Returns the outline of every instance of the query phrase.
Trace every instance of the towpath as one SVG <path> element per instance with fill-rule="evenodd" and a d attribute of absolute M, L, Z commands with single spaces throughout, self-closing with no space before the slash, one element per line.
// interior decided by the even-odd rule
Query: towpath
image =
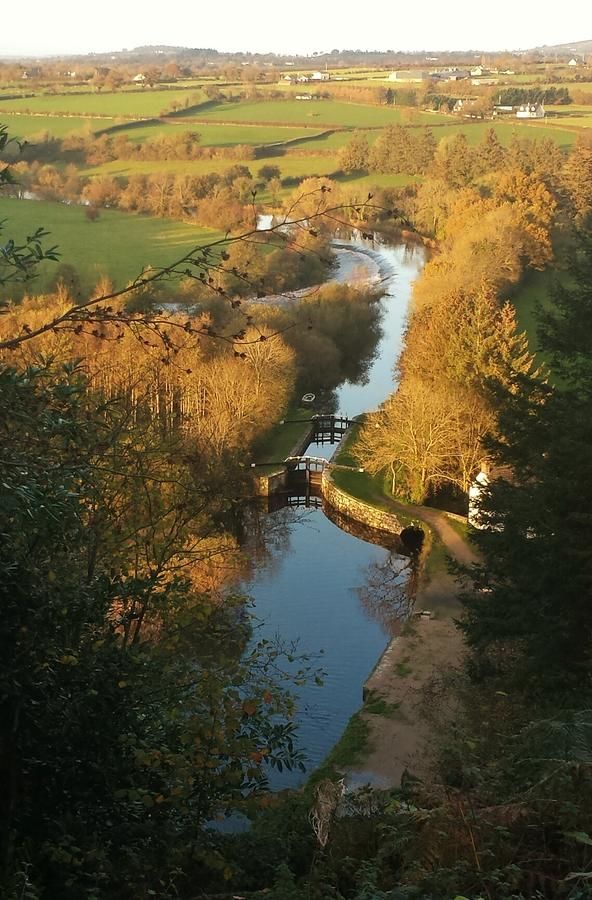
<path fill-rule="evenodd" d="M 423 578 L 418 591 L 416 609 L 433 611 L 433 618 L 415 617 L 398 637 L 394 637 L 365 686 L 370 700 L 368 709 L 376 708 L 376 699 L 382 701 L 379 714 L 363 710 L 361 714 L 369 726 L 369 750 L 360 766 L 347 772 L 347 782 L 353 786 L 370 783 L 378 787 L 397 786 L 405 769 L 419 776 L 427 775 L 430 766 L 429 726 L 421 712 L 421 704 L 427 688 L 434 675 L 446 668 L 456 666 L 462 661 L 463 649 L 462 637 L 452 618 L 459 613 L 458 586 L 453 577 L 441 567 L 433 576 Z M 444 513 L 430 508 L 392 503 L 395 510 L 426 522 L 442 543 L 448 556 L 464 564 L 476 562 L 478 558 Z"/>

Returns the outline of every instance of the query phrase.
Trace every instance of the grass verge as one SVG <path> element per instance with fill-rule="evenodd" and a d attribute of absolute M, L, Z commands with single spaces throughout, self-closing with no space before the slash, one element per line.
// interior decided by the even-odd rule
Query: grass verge
<path fill-rule="evenodd" d="M 283 419 L 285 424 L 277 423 L 265 434 L 261 438 L 255 446 L 253 455 L 256 462 L 266 464 L 257 466 L 256 472 L 263 475 L 278 469 L 277 463 L 282 462 L 300 439 L 304 437 L 311 425 L 307 424 L 312 414 L 310 408 L 303 408 L 294 402 L 289 407 Z"/>
<path fill-rule="evenodd" d="M 403 526 L 417 524 L 417 519 L 411 515 L 407 516 L 396 507 L 388 489 L 388 476 L 383 473 L 372 475 L 366 471 L 362 472 L 334 469 L 331 473 L 334 483 L 340 488 L 355 498 L 377 509 L 394 513 Z M 360 463 L 356 455 L 355 448 L 358 430 L 354 428 L 344 441 L 334 461 L 336 464 L 358 467 Z"/>
<path fill-rule="evenodd" d="M 334 482 L 337 486 L 352 496 L 379 509 L 390 510 L 390 502 L 385 492 L 384 475 L 378 475 L 374 476 L 367 472 L 357 472 L 345 470 L 333 469 L 331 474 Z M 335 464 L 356 467 L 360 464 L 355 452 L 355 446 L 358 428 L 354 427 L 344 440 L 334 460 Z"/>
<path fill-rule="evenodd" d="M 345 769 L 359 764 L 370 751 L 370 727 L 362 714 L 366 709 L 363 707 L 351 717 L 341 737 L 319 768 L 312 773 L 306 785 L 306 791 L 311 791 L 320 782 L 326 779 L 334 781 L 341 777 Z"/>

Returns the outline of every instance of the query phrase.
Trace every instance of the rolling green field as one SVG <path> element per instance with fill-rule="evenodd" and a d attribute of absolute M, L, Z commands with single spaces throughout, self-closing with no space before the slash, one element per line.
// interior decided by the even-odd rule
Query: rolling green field
<path fill-rule="evenodd" d="M 376 127 L 399 123 L 406 120 L 407 112 L 399 108 L 375 106 L 327 100 L 311 101 L 283 100 L 273 101 L 217 103 L 199 112 L 199 121 L 214 120 L 224 122 L 262 122 L 294 124 L 309 124 L 355 128 Z M 410 115 L 423 124 L 432 121 L 447 121 L 447 117 L 426 112 L 412 111 Z"/>
<path fill-rule="evenodd" d="M 249 168 L 255 178 L 261 165 L 277 165 L 280 169 L 282 178 L 301 179 L 314 176 L 329 176 L 341 184 L 359 188 L 363 192 L 374 188 L 399 187 L 422 179 L 418 176 L 402 174 L 384 175 L 376 173 L 367 175 L 358 173 L 342 174 L 336 175 L 338 162 L 335 158 L 328 156 L 301 156 L 289 155 L 267 157 L 260 160 L 245 160 L 241 162 Z M 197 160 L 193 161 L 149 162 L 143 161 L 124 162 L 114 161 L 98 166 L 86 169 L 84 174 L 92 176 L 100 175 L 127 176 L 134 174 L 150 174 L 157 171 L 184 174 L 200 175 L 214 172 L 221 174 L 231 167 L 237 164 L 237 160 Z M 258 201 L 263 204 L 272 202 L 272 198 L 265 189 L 258 193 Z M 283 198 L 288 196 L 296 190 L 296 183 L 281 189 L 279 196 Z"/>
<path fill-rule="evenodd" d="M 330 176 L 343 185 L 364 192 L 375 188 L 398 187 L 420 180 L 418 176 L 340 173 L 338 151 L 350 140 L 354 129 L 364 130 L 370 143 L 378 138 L 386 124 L 401 123 L 417 134 L 422 126 L 431 126 L 436 140 L 464 133 L 472 146 L 478 144 L 492 127 L 506 146 L 514 137 L 550 138 L 566 149 L 592 118 L 592 107 L 558 107 L 559 115 L 547 122 L 527 122 L 515 120 L 473 121 L 447 115 L 337 101 L 263 100 L 217 103 L 191 109 L 201 117 L 189 115 L 154 121 L 162 107 L 192 95 L 183 90 L 147 91 L 61 96 L 43 96 L 16 101 L 0 101 L 0 123 L 3 109 L 26 103 L 45 107 L 45 115 L 5 115 L 11 134 L 26 138 L 47 131 L 60 137 L 77 130 L 102 130 L 127 115 L 142 113 L 153 120 L 114 132 L 138 141 L 190 131 L 199 132 L 203 145 L 223 148 L 241 145 L 254 147 L 292 141 L 286 148 L 277 147 L 259 158 L 234 159 L 228 158 L 168 161 L 118 160 L 81 168 L 79 173 L 92 177 L 103 175 L 128 177 L 134 174 L 168 173 L 194 175 L 223 173 L 240 162 L 248 167 L 255 178 L 262 165 L 278 166 L 282 179 L 290 179 L 279 195 L 282 199 L 295 192 L 299 180 L 314 176 Z M 0 200 L 0 218 L 10 218 L 10 235 L 19 236 L 40 224 L 52 231 L 51 243 L 58 243 L 64 260 L 72 263 L 80 272 L 88 289 L 105 272 L 120 286 L 139 273 L 144 265 L 162 265 L 183 250 L 211 237 L 214 232 L 183 223 L 129 215 L 112 210 L 102 210 L 96 223 L 87 221 L 83 207 L 51 203 Z M 50 109 L 58 109 L 63 103 L 93 107 L 91 115 L 104 115 L 110 109 L 112 119 L 49 115 Z M 260 189 L 257 200 L 263 204 L 276 201 L 266 189 Z M 44 266 L 40 286 L 49 279 L 49 265 Z"/>
<path fill-rule="evenodd" d="M 436 141 L 460 133 L 465 134 L 470 145 L 475 145 L 481 142 L 487 131 L 493 128 L 502 144 L 506 145 L 515 137 L 527 137 L 535 139 L 550 138 L 563 147 L 571 146 L 577 138 L 578 130 L 563 126 L 563 120 L 556 124 L 540 123 L 529 123 L 511 118 L 507 121 L 469 121 L 459 118 L 448 116 L 444 122 L 428 122 L 426 126 L 431 126 Z M 323 151 L 338 150 L 351 140 L 353 132 L 344 130 L 325 135 L 315 139 L 305 139 L 293 148 L 293 152 L 316 149 Z M 380 136 L 381 130 L 376 129 L 364 132 L 370 144 Z M 565 126 L 569 126 L 572 122 L 565 122 Z M 413 128 L 414 133 L 418 130 Z"/>
<path fill-rule="evenodd" d="M 572 116 L 568 116 L 562 119 L 549 122 L 547 126 L 554 129 L 560 129 L 564 127 L 580 130 L 590 129 L 592 126 L 592 118 L 587 118 L 581 115 L 576 115 Z"/>
<path fill-rule="evenodd" d="M 94 222 L 87 221 L 83 207 L 48 202 L 2 199 L 0 203 L 0 219 L 8 219 L 3 234 L 18 240 L 39 226 L 46 228 L 51 235 L 43 241 L 46 247 L 58 245 L 61 261 L 73 265 L 78 271 L 87 290 L 93 287 L 102 275 L 109 275 L 116 287 L 122 287 L 141 272 L 144 267 L 169 264 L 198 244 L 203 244 L 223 236 L 215 231 L 171 220 L 132 215 L 113 210 L 101 210 L 99 218 Z M 52 276 L 59 264 L 47 262 L 42 265 L 39 277 L 31 285 L 31 293 L 41 292 Z"/>
<path fill-rule="evenodd" d="M 33 136 L 46 132 L 57 138 L 62 138 L 73 132 L 92 131 L 114 124 L 112 120 L 96 120 L 72 116 L 55 116 L 8 114 L 2 115 L 3 109 L 0 103 L 0 124 L 7 125 L 11 135 L 21 139 L 29 139 Z"/>
<path fill-rule="evenodd" d="M 552 87 L 559 88 L 567 87 L 570 92 L 580 90 L 583 92 L 588 93 L 592 92 L 592 82 L 570 82 L 556 83 L 549 82 L 544 85 L 544 88 Z"/>
<path fill-rule="evenodd" d="M 227 147 L 241 145 L 262 146 L 289 141 L 298 141 L 290 149 L 291 154 L 300 151 L 314 154 L 332 153 L 347 144 L 352 135 L 349 127 L 323 134 L 320 125 L 300 127 L 278 125 L 220 124 L 172 119 L 119 130 L 113 134 L 126 134 L 134 143 L 187 131 L 199 132 L 203 146 Z M 580 128 L 592 126 L 592 107 L 558 107 L 562 112 L 557 118 L 541 123 L 520 122 L 514 119 L 501 122 L 469 122 L 449 116 L 431 117 L 421 123 L 432 127 L 436 139 L 463 132 L 471 144 L 478 144 L 489 127 L 495 129 L 502 143 L 506 144 L 516 135 L 537 138 L 550 137 L 564 147 L 570 146 L 577 138 Z M 60 139 L 73 132 L 101 131 L 116 123 L 115 119 L 98 119 L 69 116 L 7 114 L 2 118 L 2 106 L 0 103 L 0 121 L 8 125 L 10 133 L 16 137 L 28 139 L 46 132 Z M 380 135 L 380 128 L 364 132 L 371 143 Z M 374 111 L 374 107 L 351 107 L 355 110 Z M 573 115 L 565 114 L 566 109 L 573 110 Z M 161 164 L 154 164 L 161 171 Z"/>
<path fill-rule="evenodd" d="M 362 175 L 355 173 L 341 174 L 335 177 L 335 181 L 341 184 L 354 186 L 362 190 L 371 190 L 377 188 L 383 188 L 402 187 L 406 185 L 421 181 L 421 176 L 402 174 L 386 174 L 374 173 L 367 175 Z"/>
<path fill-rule="evenodd" d="M 546 105 L 545 108 L 549 116 L 560 118 L 569 118 L 576 116 L 592 117 L 592 105 L 586 105 L 571 104 L 567 105 Z"/>
<path fill-rule="evenodd" d="M 330 131 L 326 133 L 321 133 L 317 136 L 310 133 L 292 147 L 290 152 L 296 153 L 302 151 L 309 153 L 319 152 L 324 153 L 332 152 L 339 149 L 349 142 L 352 138 L 352 130 L 346 130 Z M 370 140 L 379 135 L 380 131 L 363 131 L 362 133 Z"/>
<path fill-rule="evenodd" d="M 304 129 L 287 126 L 283 127 L 273 126 L 228 125 L 193 123 L 180 119 L 170 121 L 166 120 L 158 123 L 118 131 L 117 134 L 126 134 L 132 141 L 141 143 L 146 140 L 163 136 L 170 137 L 187 131 L 198 132 L 201 136 L 201 143 L 206 146 L 264 145 L 310 137 L 309 133 Z"/>
<path fill-rule="evenodd" d="M 39 113 L 68 113 L 81 115 L 145 117 L 157 116 L 174 102 L 183 103 L 192 95 L 189 90 L 175 89 L 155 91 L 147 88 L 141 91 L 56 95 L 41 95 L 33 97 L 10 100 L 0 100 L 0 117 L 3 110 Z"/>
<path fill-rule="evenodd" d="M 574 127 L 579 129 L 586 128 L 592 128 L 592 106 L 571 104 L 567 106 L 550 106 L 545 108 L 548 114 L 547 124 L 554 127 Z"/>
<path fill-rule="evenodd" d="M 480 143 L 487 131 L 493 128 L 502 144 L 507 145 L 515 137 L 539 140 L 545 138 L 549 138 L 558 143 L 560 147 L 569 147 L 576 141 L 578 132 L 565 128 L 550 126 L 543 122 L 539 123 L 531 123 L 512 118 L 508 120 L 493 122 L 489 121 L 467 122 L 460 119 L 453 124 L 437 127 L 432 130 L 437 140 L 460 133 L 465 134 L 469 144 L 474 145 Z"/>

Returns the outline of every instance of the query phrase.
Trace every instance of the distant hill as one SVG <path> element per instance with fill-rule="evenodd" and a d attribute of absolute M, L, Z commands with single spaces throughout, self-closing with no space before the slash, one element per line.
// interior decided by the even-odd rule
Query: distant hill
<path fill-rule="evenodd" d="M 534 48 L 532 52 L 536 52 L 544 54 L 574 55 L 578 56 L 592 54 L 592 40 L 586 40 L 567 43 L 555 45 L 545 45 Z"/>
<path fill-rule="evenodd" d="M 282 68 L 288 59 L 293 64 L 304 66 L 328 64 L 332 67 L 346 67 L 352 65 L 383 66 L 425 65 L 426 60 L 436 61 L 443 65 L 471 65 L 482 56 L 479 50 L 439 51 L 429 51 L 367 50 L 347 49 L 318 52 L 309 55 L 297 54 L 255 53 L 247 51 L 226 51 L 209 48 L 197 48 L 163 45 L 150 45 L 114 51 L 71 56 L 70 59 L 108 63 L 116 61 L 138 64 L 153 64 L 165 60 L 177 60 L 183 63 L 213 64 L 217 65 L 234 62 L 240 64 L 269 64 Z"/>
<path fill-rule="evenodd" d="M 159 45 L 147 45 L 137 47 L 131 50 L 117 51 L 120 53 L 131 55 L 139 55 L 143 56 L 152 55 L 162 55 L 173 56 L 183 54 L 190 54 L 214 56 L 220 56 L 219 51 L 212 48 L 191 48 L 179 46 Z"/>

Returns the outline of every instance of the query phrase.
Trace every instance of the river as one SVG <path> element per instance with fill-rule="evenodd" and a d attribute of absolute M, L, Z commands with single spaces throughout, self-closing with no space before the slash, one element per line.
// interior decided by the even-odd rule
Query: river
<path fill-rule="evenodd" d="M 270 515 L 281 517 L 283 539 L 267 563 L 242 587 L 253 598 L 255 618 L 260 622 L 256 636 L 298 643 L 298 651 L 313 656 L 326 673 L 321 687 L 310 682 L 297 690 L 298 744 L 306 754 L 307 773 L 318 766 L 339 739 L 350 717 L 362 704 L 362 686 L 381 655 L 400 619 L 393 608 L 391 616 L 383 603 L 374 600 L 371 587 L 377 567 L 396 567 L 405 560 L 393 558 L 389 551 L 349 535 L 331 522 L 319 508 L 293 511 L 284 510 Z M 369 280 L 381 278 L 384 285 L 382 335 L 375 358 L 363 383 L 343 383 L 338 390 L 338 413 L 351 416 L 376 408 L 394 388 L 393 365 L 400 352 L 412 284 L 422 269 L 425 259 L 424 249 L 351 240 L 339 243 L 336 280 L 346 282 L 363 267 Z M 308 777 L 299 772 L 272 773 L 273 788 L 296 786 Z M 335 448 L 311 444 L 308 452 L 313 455 L 330 455 Z"/>

